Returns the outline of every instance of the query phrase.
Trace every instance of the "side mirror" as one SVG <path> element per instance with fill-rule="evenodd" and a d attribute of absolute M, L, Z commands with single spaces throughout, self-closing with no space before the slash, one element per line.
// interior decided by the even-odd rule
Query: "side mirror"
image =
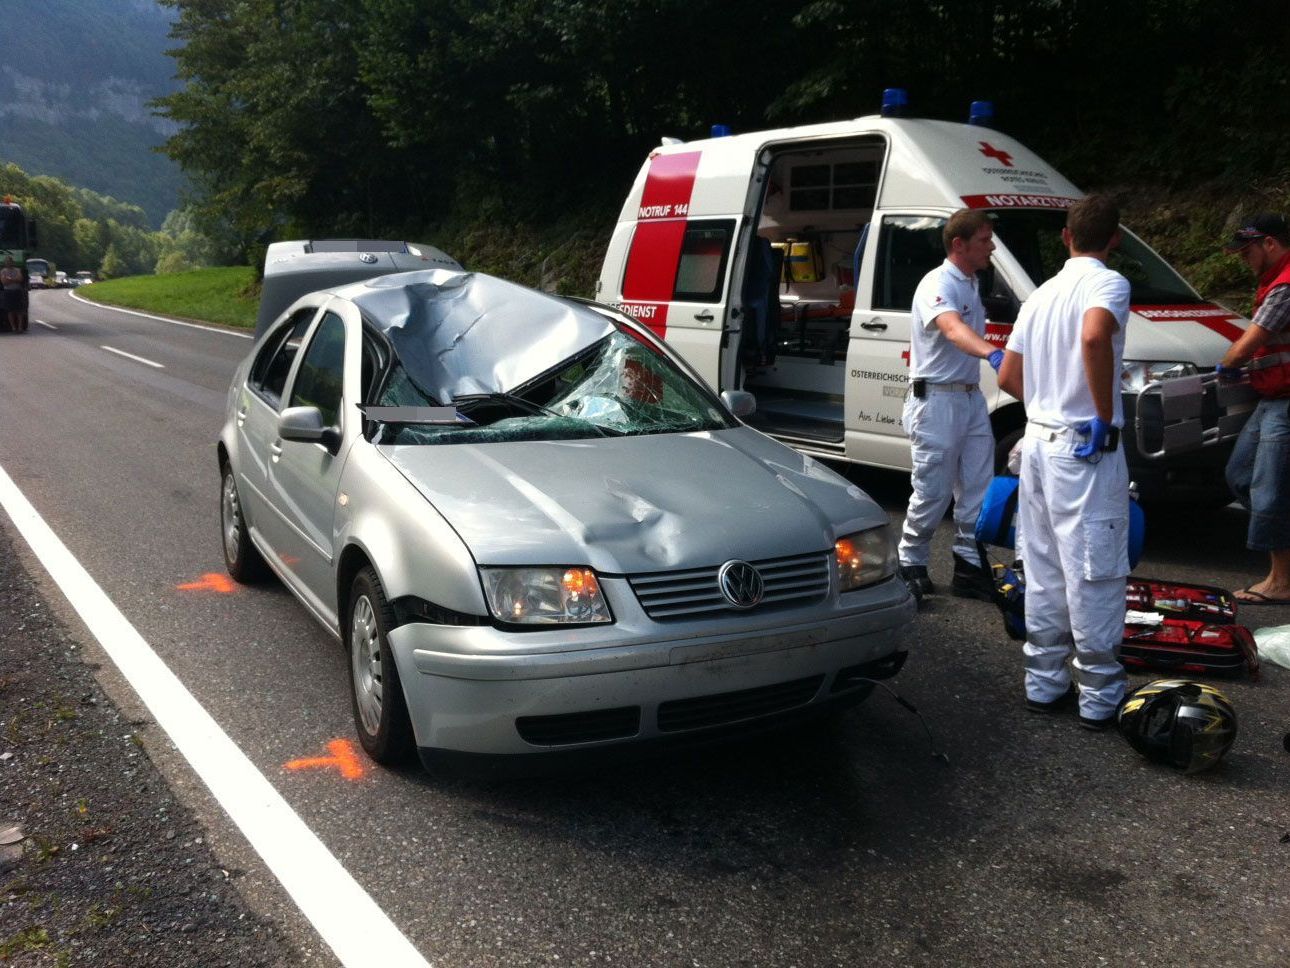
<path fill-rule="evenodd" d="M 340 441 L 340 435 L 335 429 L 323 425 L 321 412 L 317 407 L 300 406 L 286 408 L 280 414 L 277 427 L 278 435 L 284 440 L 309 443 L 320 443 L 333 455 L 337 452 Z"/>
<path fill-rule="evenodd" d="M 723 403 L 735 416 L 741 419 L 750 416 L 756 412 L 756 400 L 753 394 L 746 391 L 729 390 L 721 392 L 720 396 Z"/>

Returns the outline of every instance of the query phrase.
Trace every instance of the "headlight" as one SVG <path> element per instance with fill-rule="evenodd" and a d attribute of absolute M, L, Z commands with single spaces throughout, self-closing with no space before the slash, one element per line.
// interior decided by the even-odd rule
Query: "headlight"
<path fill-rule="evenodd" d="M 840 591 L 845 592 L 886 579 L 895 573 L 897 560 L 889 526 L 885 525 L 842 537 L 835 542 L 835 556 L 838 566 Z"/>
<path fill-rule="evenodd" d="M 1159 361 L 1124 361 L 1121 376 L 1122 390 L 1135 393 L 1140 392 L 1148 383 L 1196 374 L 1198 370 L 1194 364 L 1186 362 Z"/>
<path fill-rule="evenodd" d="M 594 571 L 588 568 L 574 566 L 570 567 L 508 568 L 480 568 L 488 606 L 496 619 L 509 624 L 546 625 L 607 623 L 614 621 L 602 594 Z"/>

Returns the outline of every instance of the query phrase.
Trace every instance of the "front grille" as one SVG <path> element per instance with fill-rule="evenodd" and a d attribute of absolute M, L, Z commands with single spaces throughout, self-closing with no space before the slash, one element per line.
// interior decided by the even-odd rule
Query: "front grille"
<path fill-rule="evenodd" d="M 806 678 L 768 686 L 662 703 L 658 709 L 658 729 L 663 732 L 671 732 L 723 725 L 787 710 L 807 704 L 817 694 L 824 678 L 823 674 Z"/>
<path fill-rule="evenodd" d="M 516 719 L 516 727 L 520 737 L 530 744 L 544 746 L 567 745 L 633 737 L 640 731 L 640 707 L 632 706 L 556 715 L 520 717 Z"/>
<path fill-rule="evenodd" d="M 647 616 L 656 620 L 675 619 L 737 611 L 722 595 L 717 578 L 720 565 L 702 568 L 627 576 L 629 582 Z M 751 562 L 761 574 L 764 584 L 764 594 L 760 603 L 751 610 L 809 604 L 822 599 L 829 590 L 829 557 L 826 552 Z"/>

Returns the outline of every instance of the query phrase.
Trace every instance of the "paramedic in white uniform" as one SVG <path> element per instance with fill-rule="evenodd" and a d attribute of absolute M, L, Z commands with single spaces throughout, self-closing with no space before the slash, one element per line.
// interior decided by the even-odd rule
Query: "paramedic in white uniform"
<path fill-rule="evenodd" d="M 964 209 L 953 214 L 942 231 L 947 259 L 923 278 L 916 290 L 911 313 L 910 392 L 904 406 L 902 423 L 911 443 L 913 489 L 899 545 L 900 574 L 919 597 L 935 590 L 928 574 L 929 542 L 953 498 L 955 505 L 954 571 L 951 589 L 954 594 L 992 600 L 992 581 L 981 566 L 974 536 L 976 521 L 993 472 L 994 440 L 984 397 L 979 388 L 981 358 L 998 370 L 1004 352 L 984 340 L 986 318 L 978 290 L 976 272 L 988 268 L 994 247 L 991 221 L 983 212 Z"/>
<path fill-rule="evenodd" d="M 1025 539 L 1025 686 L 1027 707 L 1045 713 L 1068 706 L 1072 693 L 1067 660 L 1073 652 L 1080 723 L 1093 730 L 1112 725 L 1125 691 L 1125 672 L 1117 657 L 1124 630 L 1130 483 L 1118 429 L 1123 425 L 1120 378 L 1130 292 L 1128 280 L 1104 264 L 1120 240 L 1118 209 L 1108 197 L 1094 195 L 1078 201 L 1069 210 L 1062 237 L 1071 258 L 1022 305 L 1000 373 L 1000 387 L 1025 403 L 1028 421 L 1022 451 L 1019 516 Z"/>

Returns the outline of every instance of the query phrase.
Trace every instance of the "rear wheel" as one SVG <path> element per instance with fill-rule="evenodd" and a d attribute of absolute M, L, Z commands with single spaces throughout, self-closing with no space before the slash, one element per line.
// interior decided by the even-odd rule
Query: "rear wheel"
<path fill-rule="evenodd" d="M 237 488 L 235 474 L 226 460 L 221 467 L 222 480 L 220 505 L 222 542 L 227 572 L 237 581 L 248 585 L 268 578 L 269 570 L 258 550 L 250 539 Z"/>
<path fill-rule="evenodd" d="M 349 651 L 354 718 L 361 745 L 371 758 L 382 764 L 396 764 L 406 759 L 414 744 L 409 715 L 395 662 L 388 643 L 387 632 L 393 621 L 393 615 L 375 571 L 366 566 L 356 576 L 351 587 L 346 627 Z"/>

